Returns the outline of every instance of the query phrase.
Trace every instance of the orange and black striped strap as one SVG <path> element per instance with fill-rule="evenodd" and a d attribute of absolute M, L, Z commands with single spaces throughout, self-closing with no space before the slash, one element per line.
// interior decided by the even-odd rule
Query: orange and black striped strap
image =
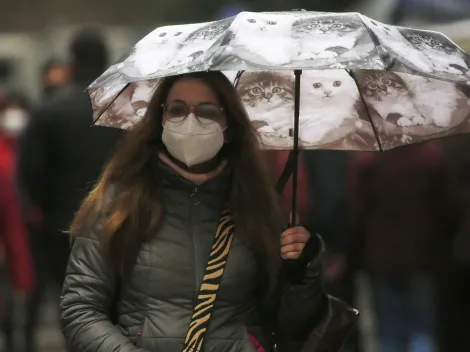
<path fill-rule="evenodd" d="M 202 348 L 210 320 L 225 267 L 229 254 L 234 232 L 234 225 L 231 213 L 227 210 L 222 213 L 214 240 L 209 258 L 193 312 L 189 330 L 186 337 L 183 352 L 200 352 Z"/>

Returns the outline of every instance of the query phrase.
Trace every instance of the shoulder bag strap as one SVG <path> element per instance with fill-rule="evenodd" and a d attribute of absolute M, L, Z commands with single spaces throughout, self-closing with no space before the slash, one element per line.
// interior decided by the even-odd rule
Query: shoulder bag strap
<path fill-rule="evenodd" d="M 188 332 L 186 336 L 183 352 L 201 352 L 207 330 L 210 320 L 225 267 L 229 254 L 234 232 L 234 225 L 232 216 L 230 211 L 227 210 L 222 212 L 221 216 L 215 237 L 213 241 L 212 250 L 206 267 L 204 276 L 193 312 Z"/>

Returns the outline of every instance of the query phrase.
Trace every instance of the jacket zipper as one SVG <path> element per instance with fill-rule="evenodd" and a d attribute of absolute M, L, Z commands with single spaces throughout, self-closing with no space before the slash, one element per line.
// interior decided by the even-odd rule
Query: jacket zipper
<path fill-rule="evenodd" d="M 195 220 L 194 211 L 193 207 L 197 206 L 199 203 L 195 197 L 197 197 L 198 187 L 196 186 L 193 191 L 190 197 L 190 226 L 191 234 L 193 242 L 194 260 L 195 280 L 194 305 L 196 304 L 199 290 L 199 286 L 201 281 L 201 275 L 199 265 L 199 240 L 197 230 L 198 228 Z"/>

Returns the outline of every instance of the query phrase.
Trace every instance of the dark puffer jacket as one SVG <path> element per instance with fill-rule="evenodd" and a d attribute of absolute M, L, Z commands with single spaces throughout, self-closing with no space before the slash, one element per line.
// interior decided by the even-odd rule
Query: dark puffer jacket
<path fill-rule="evenodd" d="M 131 278 L 121 285 L 116 307 L 111 307 L 117 286 L 116 274 L 102 256 L 100 245 L 97 239 L 98 225 L 92 230 L 75 240 L 68 266 L 60 304 L 62 326 L 70 352 L 161 352 L 181 352 L 188 328 L 196 296 L 203 278 L 204 271 L 221 212 L 227 177 L 223 176 L 197 186 L 184 179 L 166 166 L 160 164 L 163 181 L 162 195 L 166 210 L 161 228 L 153 239 L 143 244 Z M 257 265 L 252 251 L 236 233 L 234 239 L 203 349 L 204 352 L 255 352 L 249 337 L 250 333 L 267 346 L 271 335 L 266 326 L 257 297 L 258 288 Z M 319 267 L 309 268 L 303 285 L 285 287 L 272 313 L 272 317 L 279 317 L 281 331 L 290 331 L 290 336 L 298 335 L 306 338 L 317 312 L 326 301 L 319 280 Z M 110 314 L 114 308 L 118 325 L 111 323 Z M 289 347 L 289 352 L 300 350 L 301 343 L 296 347 Z M 273 241 L 279 241 L 279 234 L 273 234 Z"/>

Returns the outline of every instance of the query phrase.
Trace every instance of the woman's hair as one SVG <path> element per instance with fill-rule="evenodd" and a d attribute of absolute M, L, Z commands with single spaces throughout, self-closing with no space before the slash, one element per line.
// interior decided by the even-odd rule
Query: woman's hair
<path fill-rule="evenodd" d="M 164 205 L 159 197 L 159 183 L 157 161 L 158 151 L 165 149 L 162 140 L 162 126 L 163 106 L 174 83 L 181 79 L 192 78 L 201 80 L 211 87 L 216 94 L 227 116 L 229 142 L 224 147 L 224 155 L 229 163 L 232 177 L 231 181 L 230 202 L 236 226 L 236 233 L 247 237 L 257 257 L 261 274 L 269 288 L 273 288 L 280 264 L 279 241 L 281 226 L 277 198 L 260 150 L 258 137 L 234 88 L 225 75 L 219 72 L 200 72 L 170 77 L 162 79 L 149 104 L 146 115 L 138 125 L 126 133 L 95 187 L 84 201 L 71 226 L 71 236 L 78 236 L 89 230 L 91 224 L 95 222 L 100 214 L 106 213 L 106 219 L 98 235 L 106 254 L 119 274 L 124 277 L 128 276 L 132 270 L 142 243 L 156 234 L 163 215 Z M 104 198 L 111 186 L 119 188 L 110 202 Z"/>

